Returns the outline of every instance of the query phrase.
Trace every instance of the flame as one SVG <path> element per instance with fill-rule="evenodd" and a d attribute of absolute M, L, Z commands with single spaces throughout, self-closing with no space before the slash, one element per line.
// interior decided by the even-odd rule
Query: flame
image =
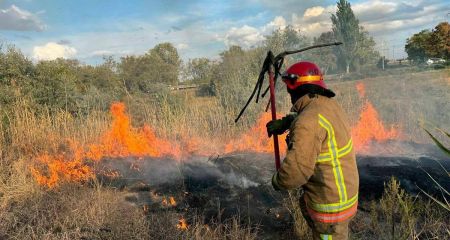
<path fill-rule="evenodd" d="M 94 177 L 94 173 L 91 167 L 86 165 L 83 160 L 83 154 L 79 147 L 77 143 L 73 141 L 69 141 L 68 144 L 71 151 L 67 153 L 58 154 L 54 156 L 48 154 L 44 154 L 38 157 L 37 156 L 37 161 L 42 164 L 46 166 L 46 173 L 40 169 L 36 167 L 31 167 L 31 173 L 35 178 L 38 184 L 46 186 L 51 188 L 64 181 L 68 181 L 83 182 L 88 180 Z"/>
<path fill-rule="evenodd" d="M 263 153 L 273 153 L 274 149 L 274 142 L 270 139 L 268 139 L 266 128 L 266 124 L 272 119 L 270 113 L 264 113 L 259 119 L 255 125 L 245 133 L 237 139 L 231 141 L 227 144 L 225 146 L 224 152 L 227 153 L 247 151 Z M 280 141 L 280 153 L 284 153 L 288 147 Z M 283 139 L 287 136 L 285 134 L 279 136 L 279 139 Z"/>
<path fill-rule="evenodd" d="M 228 153 L 242 151 L 249 152 L 272 153 L 274 143 L 267 136 L 265 124 L 272 119 L 270 113 L 264 113 L 254 126 L 237 139 L 233 139 L 226 143 L 218 144 L 213 151 L 209 140 L 198 137 L 182 137 L 180 141 L 172 141 L 166 138 L 158 137 L 150 126 L 145 125 L 141 128 L 132 127 L 130 118 L 123 103 L 114 103 L 111 107 L 112 122 L 110 128 L 100 136 L 97 142 L 90 144 L 85 147 L 75 140 L 68 140 L 68 152 L 51 155 L 47 153 L 36 157 L 39 167 L 31 166 L 31 172 L 39 184 L 52 188 L 64 181 L 72 181 L 81 182 L 89 180 L 99 174 L 112 178 L 117 178 L 121 176 L 118 171 L 94 169 L 95 163 L 107 158 L 116 158 L 133 157 L 139 159 L 146 157 L 170 157 L 177 160 L 190 155 L 210 156 L 218 150 L 223 153 Z M 140 172 L 139 163 L 132 163 L 130 169 Z M 285 153 L 287 146 L 280 140 L 280 152 Z M 282 135 L 279 139 L 283 139 L 286 135 Z"/>
<path fill-rule="evenodd" d="M 399 132 L 392 126 L 388 131 L 384 126 L 382 122 L 379 118 L 378 113 L 370 102 L 366 101 L 364 106 L 360 115 L 360 119 L 356 125 L 352 130 L 352 135 L 353 143 L 357 151 L 360 150 L 366 150 L 368 144 L 372 141 L 376 141 L 381 142 L 392 139 L 395 139 L 399 137 Z"/>
<path fill-rule="evenodd" d="M 129 116 L 125 112 L 125 103 L 114 103 L 111 107 L 111 111 L 113 118 L 112 126 L 110 130 L 103 135 L 99 143 L 91 145 L 86 156 L 91 159 L 98 161 L 105 157 L 113 157 L 113 158 L 134 156 L 139 157 L 149 156 L 152 157 L 171 156 L 179 159 L 181 156 L 181 151 L 179 146 L 170 142 L 170 141 L 157 137 L 154 131 L 147 124 L 141 129 L 134 129 L 131 125 Z"/>
<path fill-rule="evenodd" d="M 184 218 L 180 218 L 177 225 L 175 226 L 179 229 L 182 230 L 186 230 L 188 229 L 188 225 L 185 219 Z"/>
<path fill-rule="evenodd" d="M 163 198 L 162 203 L 163 206 L 175 207 L 177 204 L 177 203 L 174 197 L 170 196 L 168 199 L 165 197 Z"/>
<path fill-rule="evenodd" d="M 125 105 L 122 103 L 114 103 L 111 107 L 111 111 L 113 119 L 111 128 L 101 136 L 98 142 L 88 146 L 86 151 L 76 140 L 68 140 L 68 153 L 52 155 L 46 153 L 36 158 L 38 163 L 44 166 L 44 169 L 33 166 L 31 168 L 31 173 L 39 184 L 50 188 L 54 187 L 63 181 L 74 181 L 79 182 L 89 180 L 95 176 L 95 170 L 89 165 L 89 160 L 96 162 L 104 158 L 116 158 L 133 156 L 138 158 L 146 156 L 153 157 L 171 156 L 176 159 L 180 159 L 182 154 L 180 146 L 162 138 L 158 138 L 153 130 L 147 125 L 140 129 L 132 128 L 129 116 L 125 112 Z M 130 168 L 140 172 L 139 166 L 133 163 Z M 104 171 L 99 174 L 114 174 L 110 176 L 117 176 L 117 173 L 108 173 Z"/>
<path fill-rule="evenodd" d="M 169 202 L 171 206 L 176 206 L 177 204 L 177 203 L 174 198 L 175 197 L 170 196 L 172 197 L 169 197 Z"/>
<path fill-rule="evenodd" d="M 358 82 L 357 84 L 356 82 L 356 88 L 360 97 L 363 98 L 365 98 L 366 94 L 365 86 L 362 82 Z"/>
<path fill-rule="evenodd" d="M 384 126 L 383 122 L 379 119 L 378 113 L 372 104 L 366 99 L 361 111 L 358 123 L 352 129 L 351 133 L 353 141 L 354 146 L 357 151 L 367 151 L 368 145 L 370 142 L 375 141 L 382 142 L 388 140 L 395 139 L 399 137 L 399 132 L 392 126 L 388 131 Z M 366 89 L 364 83 L 359 82 L 355 85 L 359 95 L 363 100 L 366 96 Z"/>

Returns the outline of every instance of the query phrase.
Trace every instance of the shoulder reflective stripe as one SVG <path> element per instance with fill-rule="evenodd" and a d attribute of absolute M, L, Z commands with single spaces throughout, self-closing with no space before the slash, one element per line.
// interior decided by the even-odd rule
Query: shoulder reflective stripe
<path fill-rule="evenodd" d="M 340 202 L 344 202 L 347 201 L 347 196 L 345 184 L 341 166 L 338 156 L 336 146 L 337 146 L 336 141 L 334 130 L 331 124 L 325 117 L 320 114 L 319 115 L 319 124 L 327 131 L 328 135 L 328 145 L 331 158 L 331 162 L 335 179 L 336 185 L 338 189 Z"/>
<path fill-rule="evenodd" d="M 323 240 L 332 240 L 332 235 L 324 234 L 320 234 L 320 239 Z"/>
<path fill-rule="evenodd" d="M 357 210 L 357 205 L 359 204 L 354 204 L 352 207 L 344 211 L 337 213 L 320 213 L 313 210 L 307 207 L 307 210 L 308 214 L 313 220 L 326 223 L 335 223 L 344 221 L 350 218 L 356 214 Z"/>
<path fill-rule="evenodd" d="M 353 145 L 352 144 L 352 139 L 350 139 L 348 143 L 343 148 L 339 149 L 338 154 L 338 156 L 339 158 L 344 156 L 348 154 L 352 149 Z"/>
<path fill-rule="evenodd" d="M 346 155 L 351 152 L 353 146 L 352 145 L 352 139 L 350 139 L 348 143 L 342 148 L 338 149 L 338 158 L 344 157 Z M 327 153 L 321 153 L 318 158 L 316 162 L 326 162 L 331 161 L 331 155 L 328 151 Z"/>
<path fill-rule="evenodd" d="M 342 203 L 319 204 L 311 202 L 307 206 L 310 207 L 314 210 L 318 212 L 325 213 L 331 213 L 340 212 L 352 207 L 353 205 L 357 203 L 358 199 L 358 194 L 355 195 L 355 196 L 350 199 L 346 202 Z"/>

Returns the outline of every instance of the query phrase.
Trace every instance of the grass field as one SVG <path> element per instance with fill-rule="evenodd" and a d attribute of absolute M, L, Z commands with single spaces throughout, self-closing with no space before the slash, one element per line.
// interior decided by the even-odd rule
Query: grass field
<path fill-rule="evenodd" d="M 179 217 L 174 212 L 155 216 L 125 202 L 124 198 L 126 193 L 100 184 L 94 180 L 88 184 L 64 183 L 58 187 L 50 190 L 37 184 L 30 172 L 30 165 L 34 164 L 36 156 L 45 153 L 56 154 L 68 151 L 68 139 L 76 139 L 82 148 L 96 142 L 110 125 L 111 117 L 108 112 L 94 111 L 82 117 L 75 117 L 64 110 L 53 114 L 44 111 L 36 112 L 25 99 L 16 103 L 12 112 L 1 109 L 0 140 L 0 239 L 206 239 L 258 239 L 256 230 L 242 225 L 235 219 L 226 223 L 207 226 L 200 219 L 185 231 L 180 231 L 175 227 Z M 386 126 L 392 125 L 399 129 L 404 140 L 425 143 L 432 143 L 419 126 L 436 126 L 450 131 L 450 69 L 438 71 L 430 71 L 339 82 L 335 80 L 328 85 L 337 92 L 337 98 L 349 115 L 352 126 L 358 121 L 361 108 L 366 100 L 374 105 Z M 147 123 L 154 129 L 157 135 L 175 142 L 192 138 L 201 139 L 205 149 L 236 138 L 254 124 L 256 117 L 251 115 L 236 126 L 233 122 L 236 112 L 219 106 L 219 100 L 213 97 L 197 97 L 191 92 L 177 92 L 157 100 L 130 97 L 125 100 L 135 128 Z M 369 210 L 357 216 L 366 219 L 354 224 L 353 232 L 376 231 L 383 235 L 383 226 L 376 225 L 380 218 L 391 219 L 400 217 L 400 224 L 407 239 L 419 239 L 418 235 L 430 237 L 449 237 L 450 231 L 435 205 L 429 202 L 416 200 L 401 191 L 395 182 L 391 182 L 383 199 L 377 200 Z M 289 101 L 286 95 L 280 94 L 280 112 L 288 112 Z M 360 98 L 355 87 L 356 82 L 364 82 L 366 89 L 366 98 Z M 403 201 L 405 207 L 389 213 L 392 203 L 399 200 Z M 296 219 L 301 229 L 298 235 L 307 234 L 301 219 Z M 421 213 L 434 217 L 424 221 L 417 221 Z M 353 235 L 354 239 L 367 239 L 363 236 Z M 436 232 L 422 230 L 434 227 Z M 264 104 L 255 108 L 262 110 Z M 365 222 L 370 216 L 373 221 Z M 398 190 L 398 194 L 391 193 Z"/>

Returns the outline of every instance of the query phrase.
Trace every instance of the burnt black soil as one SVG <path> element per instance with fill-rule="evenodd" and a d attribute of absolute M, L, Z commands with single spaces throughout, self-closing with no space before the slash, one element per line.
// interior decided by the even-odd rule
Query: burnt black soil
<path fill-rule="evenodd" d="M 288 193 L 274 191 L 270 184 L 271 177 L 274 172 L 273 156 L 265 154 L 242 153 L 211 158 L 192 158 L 181 163 L 168 159 L 111 159 L 104 162 L 104 169 L 115 169 L 120 171 L 124 177 L 112 180 L 105 178 L 110 185 L 132 193 L 128 200 L 137 205 L 150 205 L 150 211 L 162 211 L 160 199 L 153 199 L 148 196 L 150 192 L 160 196 L 174 196 L 178 203 L 172 210 L 182 213 L 189 219 L 199 215 L 205 216 L 205 222 L 218 222 L 239 215 L 242 223 L 248 223 L 259 228 L 267 238 L 280 237 L 291 225 L 292 220 L 283 204 L 283 199 Z M 440 192 L 430 175 L 446 189 L 450 190 L 450 182 L 444 169 L 450 170 L 450 159 L 440 158 L 424 155 L 419 157 L 377 156 L 358 156 L 357 159 L 360 176 L 360 197 L 362 201 L 381 198 L 385 183 L 393 176 L 400 180 L 401 186 L 411 194 L 419 193 L 418 186 L 434 196 L 440 197 Z"/>

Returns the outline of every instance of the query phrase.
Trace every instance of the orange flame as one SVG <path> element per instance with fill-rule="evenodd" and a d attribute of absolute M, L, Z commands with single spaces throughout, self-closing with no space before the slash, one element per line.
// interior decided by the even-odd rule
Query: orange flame
<path fill-rule="evenodd" d="M 163 198 L 162 203 L 163 206 L 175 207 L 177 204 L 177 202 L 176 202 L 174 197 L 170 196 L 168 200 L 166 197 Z"/>
<path fill-rule="evenodd" d="M 177 204 L 177 203 L 174 198 L 175 197 L 170 196 L 172 197 L 169 197 L 169 202 L 171 206 L 176 206 Z"/>
<path fill-rule="evenodd" d="M 390 130 L 386 130 L 382 122 L 379 118 L 378 113 L 372 104 L 367 100 L 366 100 L 362 109 L 358 123 L 352 129 L 351 133 L 353 141 L 356 151 L 362 151 L 367 150 L 368 144 L 372 141 L 376 141 L 381 142 L 392 139 L 395 139 L 399 137 L 399 133 L 392 126 Z M 365 99 L 366 95 L 366 89 L 364 83 L 359 82 L 356 84 L 356 88 L 360 97 Z"/>
<path fill-rule="evenodd" d="M 181 158 L 181 151 L 179 146 L 161 138 L 157 138 L 154 131 L 150 127 L 146 125 L 141 129 L 134 129 L 131 125 L 129 117 L 125 112 L 125 105 L 122 103 L 114 103 L 111 107 L 111 111 L 113 118 L 112 128 L 102 136 L 100 143 L 91 145 L 86 156 L 91 159 L 95 160 L 99 160 L 105 157 L 125 157 L 132 156 L 139 157 L 148 156 L 152 157 L 171 156 L 177 158 Z"/>
<path fill-rule="evenodd" d="M 356 126 L 352 129 L 352 133 L 353 143 L 357 151 L 360 150 L 364 150 L 369 143 L 374 140 L 381 142 L 392 139 L 398 138 L 399 134 L 397 130 L 392 127 L 388 131 L 384 126 L 379 117 L 377 112 L 371 103 L 367 101 L 363 107 L 360 117 L 359 121 Z"/>
<path fill-rule="evenodd" d="M 367 95 L 366 94 L 365 86 L 362 82 L 358 82 L 356 85 L 356 88 L 360 97 L 363 98 Z"/>
<path fill-rule="evenodd" d="M 31 171 L 38 183 L 51 188 L 56 186 L 64 181 L 74 181 L 79 182 L 86 181 L 94 177 L 96 173 L 104 175 L 112 178 L 116 178 L 120 177 L 120 173 L 116 171 L 106 170 L 97 170 L 93 168 L 94 164 L 91 162 L 98 162 L 105 158 L 113 158 L 134 157 L 138 158 L 149 157 L 161 157 L 168 156 L 176 159 L 195 154 L 203 156 L 209 156 L 213 153 L 212 149 L 208 149 L 209 141 L 195 137 L 186 138 L 180 143 L 157 137 L 154 131 L 147 124 L 140 128 L 135 128 L 131 126 L 130 118 L 125 111 L 125 105 L 122 103 L 114 103 L 111 107 L 111 112 L 113 120 L 110 128 L 106 132 L 102 134 L 97 143 L 91 144 L 84 148 L 76 140 L 70 140 L 68 145 L 69 153 L 58 154 L 54 155 L 46 154 L 37 157 L 37 162 L 44 166 L 42 167 L 31 167 Z M 270 113 L 265 113 L 249 131 L 238 138 L 217 147 L 221 152 L 226 153 L 244 151 L 248 152 L 273 153 L 273 141 L 267 137 L 265 124 L 272 119 Z M 280 140 L 280 153 L 286 152 L 286 145 Z M 140 171 L 138 163 L 133 163 L 129 168 L 136 171 Z M 286 135 L 282 135 L 279 139 L 283 139 Z"/>
<path fill-rule="evenodd" d="M 188 229 L 188 225 L 185 219 L 184 218 L 180 218 L 182 219 L 179 219 L 178 224 L 177 223 L 176 227 L 181 230 L 186 230 Z"/>
<path fill-rule="evenodd" d="M 241 136 L 236 140 L 231 141 L 225 145 L 225 149 L 224 152 L 227 153 L 247 151 L 263 153 L 273 153 L 274 149 L 274 145 L 273 140 L 269 139 L 267 135 L 266 126 L 267 122 L 271 121 L 271 113 L 264 113 L 257 122 L 255 126 Z M 280 153 L 284 153 L 287 148 L 286 144 L 280 141 Z M 284 139 L 287 135 L 285 134 L 279 136 L 279 139 Z"/>
<path fill-rule="evenodd" d="M 64 181 L 69 181 L 82 182 L 88 180 L 94 176 L 93 170 L 88 166 L 84 163 L 83 154 L 76 142 L 69 141 L 69 148 L 71 149 L 71 153 L 65 153 L 52 156 L 48 154 L 44 154 L 38 157 L 37 156 L 37 161 L 44 165 L 46 165 L 47 169 L 46 173 L 35 167 L 31 167 L 31 172 L 34 177 L 39 184 L 51 188 Z"/>

